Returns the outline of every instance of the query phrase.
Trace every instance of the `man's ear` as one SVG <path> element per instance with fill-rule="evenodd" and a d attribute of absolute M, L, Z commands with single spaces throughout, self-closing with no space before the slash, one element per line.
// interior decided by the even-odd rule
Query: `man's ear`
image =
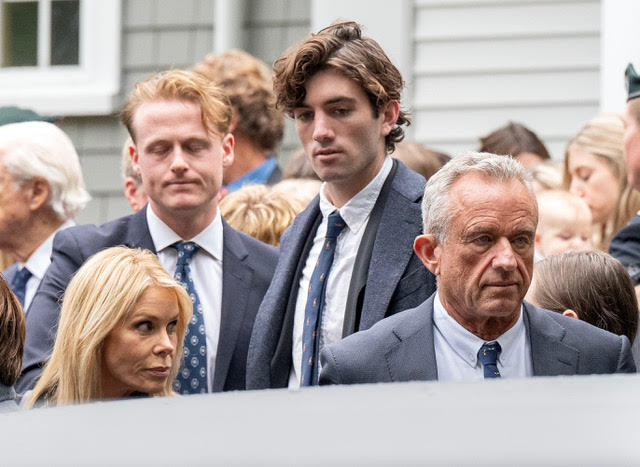
<path fill-rule="evenodd" d="M 29 192 L 29 206 L 30 210 L 35 211 L 39 209 L 46 204 L 49 198 L 50 193 L 50 189 L 49 184 L 44 178 L 40 177 L 36 177 L 26 182 L 29 184 L 28 190 Z"/>
<path fill-rule="evenodd" d="M 232 165 L 234 160 L 234 147 L 235 141 L 233 136 L 231 133 L 227 133 L 222 140 L 222 144 L 223 152 L 222 157 L 223 163 L 223 167 L 228 167 Z"/>
<path fill-rule="evenodd" d="M 141 173 L 139 163 L 139 154 L 137 148 L 137 144 L 134 143 L 133 145 L 129 146 L 129 152 L 131 159 L 133 171 L 139 176 L 141 176 Z"/>
<path fill-rule="evenodd" d="M 399 116 L 399 102 L 396 100 L 391 100 L 385 105 L 381 111 L 381 115 L 383 119 L 382 124 L 382 131 L 384 136 L 388 135 L 394 127 Z"/>
<path fill-rule="evenodd" d="M 580 319 L 578 315 L 575 311 L 570 309 L 566 309 L 562 314 L 565 316 L 567 316 L 576 319 Z"/>
<path fill-rule="evenodd" d="M 441 246 L 433 235 L 419 235 L 414 242 L 414 250 L 416 254 L 421 260 L 427 269 L 437 276 L 439 275 L 440 271 Z"/>

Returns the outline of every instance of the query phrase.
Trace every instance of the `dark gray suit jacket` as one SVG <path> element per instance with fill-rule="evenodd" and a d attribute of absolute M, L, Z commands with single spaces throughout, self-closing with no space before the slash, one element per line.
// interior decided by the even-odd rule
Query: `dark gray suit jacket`
<path fill-rule="evenodd" d="M 434 380 L 438 378 L 433 336 L 433 307 L 434 295 L 418 307 L 383 320 L 368 331 L 355 334 L 337 344 L 324 349 L 320 357 L 323 365 L 319 384 L 347 384 Z M 539 308 L 524 302 L 524 321 L 530 341 L 534 376 L 578 375 L 635 372 L 636 368 L 630 349 L 629 340 L 624 336 L 618 336 L 581 321 Z"/>
<path fill-rule="evenodd" d="M 364 266 L 365 282 L 362 287 L 351 287 L 347 307 L 352 303 L 362 311 L 358 321 L 354 325 L 354 331 L 367 329 L 385 317 L 420 304 L 434 292 L 436 287 L 435 278 L 423 265 L 413 251 L 413 243 L 416 236 L 422 233 L 421 202 L 425 184 L 424 178 L 409 169 L 401 163 L 397 163 L 397 168 L 386 197 L 386 202 L 381 208 L 377 231 L 373 232 L 370 259 L 364 265 L 359 253 L 354 266 L 354 274 Z M 247 375 L 247 389 L 287 387 L 292 362 L 292 344 L 293 312 L 297 295 L 300 271 L 306 260 L 305 245 L 309 245 L 308 239 L 315 235 L 320 214 L 318 196 L 297 216 L 293 224 L 282 236 L 279 261 L 272 281 L 257 316 L 249 348 Z"/>
<path fill-rule="evenodd" d="M 99 251 L 117 245 L 146 249 L 156 253 L 146 220 L 146 208 L 136 213 L 99 226 L 88 225 L 69 228 L 58 233 L 54 238 L 52 262 L 26 314 L 27 331 L 23 363 L 23 372 L 16 386 L 19 393 L 32 387 L 40 374 L 42 365 L 48 360 L 55 340 L 59 315 L 59 302 L 73 274 L 90 256 Z M 233 229 L 223 219 L 223 284 L 221 326 L 212 391 L 245 389 L 246 356 L 255 315 L 270 282 L 277 260 L 277 249 Z"/>

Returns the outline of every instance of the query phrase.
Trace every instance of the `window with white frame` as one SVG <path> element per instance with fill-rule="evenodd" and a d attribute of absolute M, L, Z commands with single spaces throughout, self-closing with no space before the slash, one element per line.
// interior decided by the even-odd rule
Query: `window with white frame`
<path fill-rule="evenodd" d="M 121 37 L 120 18 L 121 12 L 120 0 L 0 0 L 0 106 L 13 105 L 32 109 L 44 114 L 65 115 L 98 115 L 112 113 L 120 86 L 120 43 Z"/>

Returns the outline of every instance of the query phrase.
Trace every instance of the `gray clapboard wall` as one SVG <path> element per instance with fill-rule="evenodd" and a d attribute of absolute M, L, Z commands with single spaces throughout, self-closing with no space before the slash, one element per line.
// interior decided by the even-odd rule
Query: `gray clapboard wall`
<path fill-rule="evenodd" d="M 414 57 L 413 88 L 414 138 L 430 147 L 448 152 L 478 149 L 478 138 L 511 120 L 527 125 L 540 136 L 556 159 L 563 159 L 565 144 L 584 123 L 598 113 L 599 101 L 600 27 L 600 1 L 592 0 L 414 0 Z"/>

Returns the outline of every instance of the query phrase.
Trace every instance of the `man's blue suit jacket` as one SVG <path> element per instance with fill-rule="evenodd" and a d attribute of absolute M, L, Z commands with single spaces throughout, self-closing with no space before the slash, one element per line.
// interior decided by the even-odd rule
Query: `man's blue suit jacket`
<path fill-rule="evenodd" d="M 156 253 L 146 220 L 146 207 L 135 214 L 118 219 L 100 226 L 87 225 L 70 228 L 60 232 L 54 238 L 52 261 L 28 310 L 26 317 L 27 331 L 22 374 L 16 386 L 19 393 L 32 387 L 40 374 L 42 365 L 48 360 L 54 343 L 60 310 L 59 302 L 73 274 L 90 256 L 99 251 L 117 245 L 146 249 Z M 277 260 L 277 249 L 233 229 L 223 219 L 223 282 L 221 326 L 212 391 L 245 389 L 246 356 L 255 315 L 270 282 Z"/>
<path fill-rule="evenodd" d="M 424 303 L 413 309 L 405 311 L 382 321 L 367 331 L 355 334 L 334 345 L 323 349 L 321 356 L 323 366 L 319 384 L 345 384 L 437 380 L 437 367 L 433 336 L 433 311 L 434 295 Z M 627 337 L 615 335 L 579 320 L 533 306 L 524 302 L 524 323 L 530 339 L 534 376 L 580 375 L 635 372 L 636 368 Z"/>
<path fill-rule="evenodd" d="M 425 179 L 399 162 L 388 194 L 373 243 L 361 307 L 362 312 L 357 330 L 367 329 L 385 317 L 419 305 L 435 291 L 436 285 L 435 277 L 427 270 L 413 251 L 414 238 L 422 233 L 421 202 L 425 184 Z M 247 389 L 287 387 L 292 361 L 292 319 L 285 321 L 288 304 L 295 301 L 299 284 L 295 281 L 298 265 L 306 260 L 306 256 L 302 259 L 303 250 L 309 236 L 313 237 L 316 233 L 313 228 L 320 213 L 318 196 L 295 218 L 293 225 L 282 235 L 279 261 L 272 281 L 258 312 L 249 348 L 247 367 Z"/>

